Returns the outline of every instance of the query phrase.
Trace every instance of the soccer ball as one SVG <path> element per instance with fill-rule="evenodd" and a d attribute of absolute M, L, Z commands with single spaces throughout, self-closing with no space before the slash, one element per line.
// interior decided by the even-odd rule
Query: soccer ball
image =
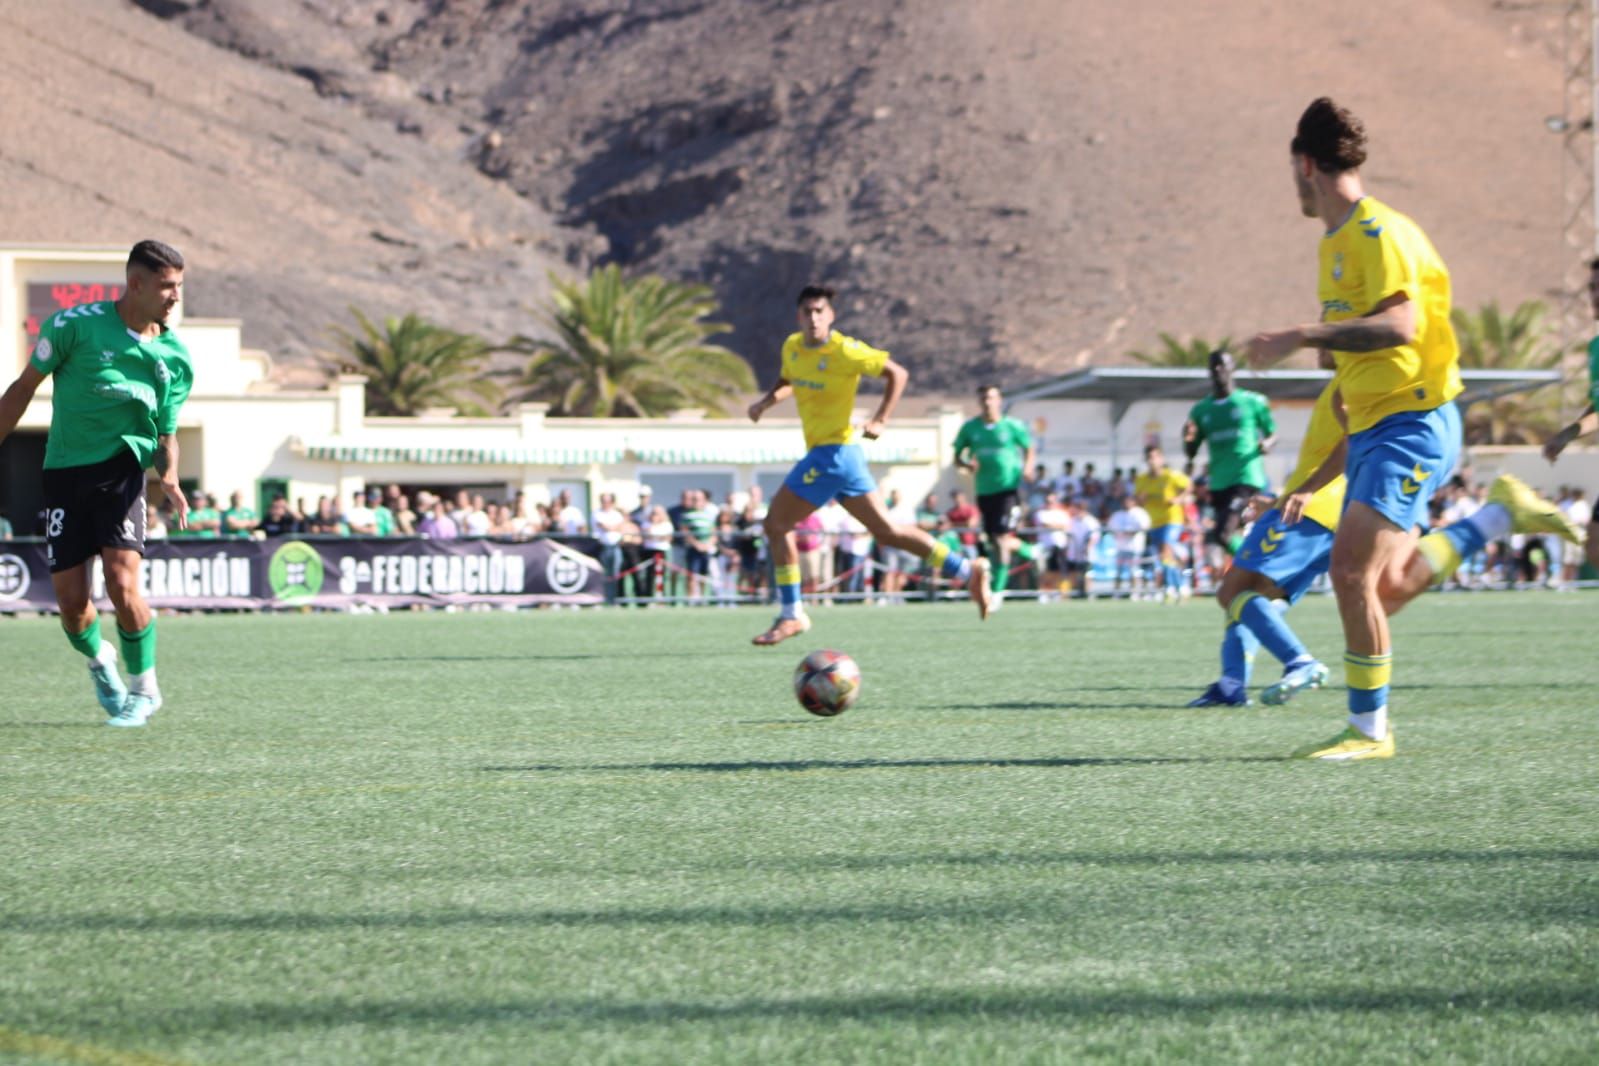
<path fill-rule="evenodd" d="M 838 715 L 854 703 L 860 693 L 862 681 L 859 667 L 849 655 L 834 650 L 818 650 L 807 655 L 796 669 L 794 677 L 794 691 L 801 705 L 812 714 L 825 717 Z"/>

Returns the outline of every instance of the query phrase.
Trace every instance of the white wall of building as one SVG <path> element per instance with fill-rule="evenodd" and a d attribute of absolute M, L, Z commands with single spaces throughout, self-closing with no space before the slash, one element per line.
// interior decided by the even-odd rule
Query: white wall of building
<path fill-rule="evenodd" d="M 367 484 L 399 483 L 499 487 L 506 498 L 521 490 L 534 502 L 548 499 L 551 483 L 586 484 L 591 502 L 606 491 L 630 506 L 641 482 L 672 473 L 721 472 L 737 491 L 775 480 L 804 453 L 801 432 L 795 417 L 767 417 L 757 426 L 742 418 L 704 419 L 689 411 L 667 419 L 547 419 L 543 405 L 527 404 L 507 417 L 366 418 L 363 378 L 344 375 L 323 389 L 281 390 L 272 382 L 270 357 L 241 347 L 239 321 L 195 319 L 178 325 L 194 361 L 197 383 L 180 419 L 181 475 L 223 499 L 237 490 L 253 501 L 260 478 L 286 478 L 291 500 L 334 496 L 345 501 Z M 1140 466 L 1145 441 L 1159 440 L 1173 462 L 1181 462 L 1181 428 L 1192 400 L 1135 402 L 1113 427 L 1111 404 L 1102 401 L 1042 400 L 1017 403 L 1010 413 L 1036 428 L 1040 458 L 1055 475 L 1066 457 L 1108 476 L 1112 468 Z M 0 246 L 0 367 L 18 373 L 28 355 L 23 328 L 25 287 L 30 281 L 121 283 L 126 250 Z M 950 406 L 925 417 L 894 420 L 882 440 L 866 445 L 879 484 L 917 501 L 929 492 L 971 487 L 951 466 L 953 438 L 969 413 Z M 1599 452 L 1590 447 L 1571 451 L 1552 469 L 1531 449 L 1476 449 L 1473 454 L 1479 477 L 1510 469 L 1543 489 L 1569 481 L 1599 492 Z M 1310 410 L 1309 402 L 1276 404 L 1280 441 L 1266 463 L 1273 485 L 1280 485 L 1294 463 Z M 462 449 L 523 455 L 608 454 L 608 458 L 556 462 L 449 459 Z M 45 387 L 24 414 L 19 430 L 41 432 L 50 426 L 50 397 Z M 360 457 L 380 449 L 389 458 Z M 398 448 L 413 458 L 392 458 Z"/>

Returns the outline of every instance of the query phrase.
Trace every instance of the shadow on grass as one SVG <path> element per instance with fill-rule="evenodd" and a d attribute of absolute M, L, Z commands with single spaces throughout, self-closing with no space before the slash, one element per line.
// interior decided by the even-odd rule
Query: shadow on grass
<path fill-rule="evenodd" d="M 672 762 L 609 764 L 535 764 L 484 766 L 479 771 L 491 773 L 594 773 L 628 771 L 727 773 L 759 771 L 776 772 L 803 772 L 817 770 L 856 770 L 946 768 L 1056 768 L 1271 763 L 1287 764 L 1291 761 L 1275 756 L 1207 756 L 1203 757 L 1078 757 L 955 759 L 763 760 L 748 760 L 721 762 Z"/>
<path fill-rule="evenodd" d="M 617 661 L 618 652 L 603 653 L 544 654 L 534 653 L 520 653 L 485 655 L 399 655 L 348 657 L 341 661 L 349 663 L 487 662 L 576 661 L 598 660 Z M 625 654 L 625 658 L 683 658 L 683 651 L 643 652 L 629 649 Z"/>
<path fill-rule="evenodd" d="M 964 925 L 1032 920 L 1051 921 L 1078 904 L 1056 896 L 814 905 L 716 905 L 665 907 L 462 909 L 373 912 L 262 911 L 253 913 L 51 914 L 0 913 L 0 932 L 22 935 L 98 932 L 167 934 L 200 932 L 225 933 L 469 929 L 606 928 L 702 926 L 771 928 L 810 927 L 822 924 L 957 922 Z M 1317 867 L 1327 877 L 1350 865 L 1503 866 L 1554 862 L 1599 863 L 1599 849 L 1530 849 L 1478 851 L 1441 849 L 1385 852 L 1316 850 L 1151 851 L 1129 852 L 1065 851 L 1015 854 L 1002 851 L 927 855 L 836 855 L 756 864 L 762 869 L 786 871 L 869 871 L 923 867 L 1094 867 L 1163 869 L 1250 865 Z M 1592 909 L 1580 905 L 1558 916 L 1561 921 L 1592 921 Z M 1135 910 L 1146 906 L 1142 899 L 1127 899 L 1124 905 Z"/>
<path fill-rule="evenodd" d="M 1180 993 L 1110 989 L 1010 991 L 989 988 L 842 996 L 751 997 L 723 1000 L 666 999 L 633 1001 L 595 997 L 524 997 L 504 999 L 322 998 L 296 1002 L 212 1003 L 141 1012 L 141 1023 L 167 1032 L 242 1031 L 359 1025 L 381 1028 L 500 1025 L 512 1018 L 542 1026 L 665 1025 L 769 1020 L 947 1023 L 951 1021 L 1058 1020 L 1111 1022 L 1129 1017 L 1202 1019 L 1222 1015 L 1322 1014 L 1340 1012 L 1363 1015 L 1437 1015 L 1464 1022 L 1461 1014 L 1586 1014 L 1599 1008 L 1599 985 L 1545 979 L 1480 986 L 1369 988 L 1337 987 L 1299 991 L 1235 991 Z M 81 1019 L 63 1015 L 59 1024 L 81 1024 Z"/>
<path fill-rule="evenodd" d="M 1075 710 L 1158 710 L 1171 711 L 1184 710 L 1185 700 L 1131 703 L 1102 700 L 1040 699 L 926 705 L 919 709 L 934 711 Z M 1193 686 L 1173 689 L 1191 697 L 1197 692 Z M 1135 691 L 1149 692 L 1157 690 L 1150 688 L 1142 688 Z M 1207 708 L 1212 710 L 1225 708 Z"/>
<path fill-rule="evenodd" d="M 76 729 L 104 729 L 104 719 L 97 721 L 22 721 L 0 722 L 0 728 L 23 729 L 44 729 L 53 728 Z"/>

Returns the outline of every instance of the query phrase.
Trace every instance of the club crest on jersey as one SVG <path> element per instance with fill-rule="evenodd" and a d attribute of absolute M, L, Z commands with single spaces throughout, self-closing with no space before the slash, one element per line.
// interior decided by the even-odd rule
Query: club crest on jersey
<path fill-rule="evenodd" d="M 818 371 L 826 371 L 828 364 L 827 359 L 824 357 L 818 361 L 817 367 Z"/>
<path fill-rule="evenodd" d="M 114 361 L 116 357 L 116 352 L 109 350 L 102 350 L 100 354 L 100 360 L 103 365 L 108 365 Z"/>
<path fill-rule="evenodd" d="M 53 353 L 53 347 L 49 338 L 44 337 L 40 337 L 36 345 L 34 352 L 34 357 L 42 363 L 48 363 Z"/>

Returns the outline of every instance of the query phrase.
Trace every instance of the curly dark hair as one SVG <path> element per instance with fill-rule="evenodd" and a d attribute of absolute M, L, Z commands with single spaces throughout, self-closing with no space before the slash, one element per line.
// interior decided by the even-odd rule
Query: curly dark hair
<path fill-rule="evenodd" d="M 1301 115 L 1291 146 L 1292 153 L 1310 158 L 1320 170 L 1326 173 L 1337 173 L 1358 168 L 1366 161 L 1366 135 L 1363 123 L 1352 113 L 1326 96 L 1313 101 Z"/>

